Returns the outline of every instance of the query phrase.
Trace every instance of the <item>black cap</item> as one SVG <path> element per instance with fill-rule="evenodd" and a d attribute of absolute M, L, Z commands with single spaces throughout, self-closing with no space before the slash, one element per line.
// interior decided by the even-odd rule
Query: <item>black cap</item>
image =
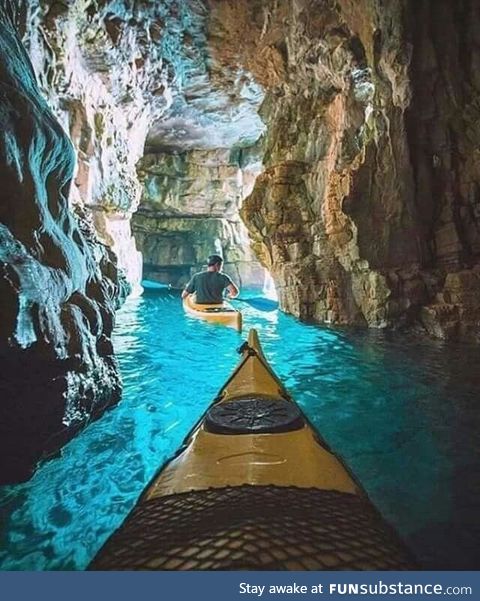
<path fill-rule="evenodd" d="M 223 263 L 223 259 L 221 256 L 213 254 L 208 257 L 207 262 L 208 266 L 212 266 Z"/>

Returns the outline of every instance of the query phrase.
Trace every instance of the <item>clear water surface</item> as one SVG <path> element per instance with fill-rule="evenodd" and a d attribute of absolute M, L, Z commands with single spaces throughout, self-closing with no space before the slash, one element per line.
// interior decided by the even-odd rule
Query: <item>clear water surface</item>
<path fill-rule="evenodd" d="M 245 329 L 258 328 L 269 361 L 326 440 L 349 464 L 381 512 L 401 533 L 426 569 L 478 569 L 480 565 L 480 444 L 479 371 L 480 349 L 470 346 L 446 344 L 378 332 L 354 331 L 306 325 L 278 312 L 262 313 L 243 305 Z M 185 316 L 177 295 L 153 290 L 141 298 L 130 300 L 118 314 L 115 342 L 124 382 L 123 401 L 68 444 L 56 458 L 44 463 L 28 483 L 0 488 L 0 568 L 4 570 L 82 569 L 127 514 L 147 482 L 177 448 L 239 360 L 235 352 L 242 338 L 233 329 L 207 324 Z"/>

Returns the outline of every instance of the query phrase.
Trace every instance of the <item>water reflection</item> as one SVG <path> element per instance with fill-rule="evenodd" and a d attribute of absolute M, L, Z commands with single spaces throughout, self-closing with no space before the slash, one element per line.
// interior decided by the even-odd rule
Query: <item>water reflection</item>
<path fill-rule="evenodd" d="M 281 314 L 260 312 L 243 304 L 245 329 L 254 326 L 259 330 L 266 353 L 279 375 L 333 448 L 342 454 L 381 511 L 405 536 L 427 568 L 478 568 L 479 544 L 478 509 L 480 494 L 478 430 L 480 423 L 477 395 L 480 379 L 477 368 L 480 350 L 462 345 L 446 345 L 372 332 L 361 332 L 304 325 Z M 64 448 L 59 457 L 43 465 L 29 483 L 0 490 L 1 533 L 0 562 L 2 569 L 82 569 L 114 528 L 119 525 L 154 472 L 174 452 L 235 365 L 237 357 L 234 351 L 242 338 L 233 330 L 186 319 L 176 296 L 164 291 L 147 291 L 142 298 L 131 299 L 118 315 L 115 342 L 124 381 L 123 402 Z"/>

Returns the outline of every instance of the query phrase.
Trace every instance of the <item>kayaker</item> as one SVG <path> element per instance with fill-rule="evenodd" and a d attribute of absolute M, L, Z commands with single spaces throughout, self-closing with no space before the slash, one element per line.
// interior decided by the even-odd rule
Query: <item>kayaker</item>
<path fill-rule="evenodd" d="M 235 298 L 239 293 L 238 287 L 232 282 L 231 278 L 222 272 L 223 259 L 220 255 L 209 255 L 207 262 L 207 270 L 194 274 L 186 286 L 182 293 L 182 300 L 194 292 L 196 297 L 195 302 L 198 304 L 221 304 L 223 301 L 223 294 L 226 289 L 228 298 Z"/>

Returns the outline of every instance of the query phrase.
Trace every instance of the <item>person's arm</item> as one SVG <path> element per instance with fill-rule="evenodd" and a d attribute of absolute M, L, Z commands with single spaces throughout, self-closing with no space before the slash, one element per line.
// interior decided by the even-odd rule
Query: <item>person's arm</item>
<path fill-rule="evenodd" d="M 185 287 L 186 288 L 182 291 L 181 298 L 184 299 L 191 294 L 195 293 L 195 276 L 192 277 L 192 278 Z"/>
<path fill-rule="evenodd" d="M 236 285 L 232 282 L 226 287 L 227 293 L 227 297 L 232 299 L 237 297 L 239 293 L 239 290 Z"/>
<path fill-rule="evenodd" d="M 223 274 L 225 279 L 224 283 L 226 291 L 226 294 L 227 298 L 233 299 L 233 298 L 237 297 L 239 293 L 239 289 L 238 288 L 226 274 Z"/>

